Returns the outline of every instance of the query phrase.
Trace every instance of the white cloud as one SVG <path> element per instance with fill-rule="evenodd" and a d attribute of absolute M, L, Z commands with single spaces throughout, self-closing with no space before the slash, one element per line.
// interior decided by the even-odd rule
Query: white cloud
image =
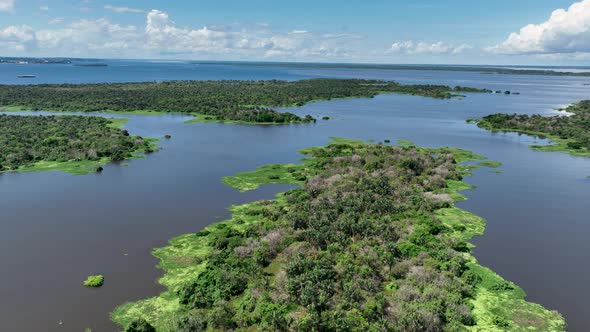
<path fill-rule="evenodd" d="M 343 56 L 347 53 L 342 50 L 342 44 L 346 45 L 343 37 L 335 38 L 329 36 L 316 34 L 301 30 L 295 30 L 290 33 L 282 34 L 271 31 L 266 23 L 235 30 L 223 27 L 203 27 L 198 29 L 179 27 L 172 21 L 167 13 L 153 9 L 147 16 L 146 30 L 147 48 L 164 53 L 187 53 L 207 55 L 214 54 L 225 54 L 241 56 L 260 56 L 268 58 L 301 57 L 318 58 Z"/>
<path fill-rule="evenodd" d="M 189 27 L 177 25 L 165 11 L 152 10 L 146 14 L 146 22 L 144 27 L 117 24 L 106 18 L 91 20 L 83 19 L 58 28 L 49 27 L 36 31 L 28 27 L 7 27 L 0 36 L 0 46 L 11 44 L 9 50 L 38 50 L 41 55 L 68 56 L 80 56 L 165 57 L 237 58 L 305 58 L 311 60 L 327 58 L 348 57 L 354 54 L 354 45 L 362 39 L 352 34 L 325 34 L 299 30 L 284 33 L 274 32 L 268 24 L 233 24 L 229 26 L 217 26 Z M 63 19 L 58 18 L 50 21 L 54 24 L 63 23 Z"/>
<path fill-rule="evenodd" d="M 474 47 L 466 44 L 455 45 L 446 43 L 440 41 L 432 43 L 422 42 L 417 42 L 411 41 L 405 41 L 397 42 L 393 43 L 387 53 L 396 54 L 410 55 L 421 54 L 429 54 L 433 55 L 440 54 L 457 54 L 462 53 Z"/>
<path fill-rule="evenodd" d="M 118 13 L 145 13 L 145 11 L 141 9 L 134 8 L 128 7 L 119 7 L 110 5 L 106 5 L 105 4 L 104 9 Z"/>
<path fill-rule="evenodd" d="M 36 48 L 36 38 L 35 31 L 30 27 L 26 25 L 19 26 L 9 26 L 0 31 L 0 49 L 11 51 L 22 52 L 31 51 Z"/>
<path fill-rule="evenodd" d="M 131 48 L 136 48 L 141 46 L 141 35 L 136 27 L 132 26 L 124 26 L 110 22 L 105 18 L 96 20 L 81 20 L 71 24 L 64 28 L 40 30 L 36 32 L 37 46 L 43 50 L 58 50 L 62 53 L 67 53 L 79 55 L 84 55 L 88 53 L 100 55 L 110 54 L 117 55 L 123 54 Z"/>
<path fill-rule="evenodd" d="M 43 11 L 48 11 L 49 9 L 49 7 L 47 6 L 40 6 L 39 9 Z"/>
<path fill-rule="evenodd" d="M 590 0 L 584 0 L 573 4 L 567 9 L 558 9 L 553 12 L 548 20 L 539 24 L 529 24 L 520 29 L 520 31 L 512 33 L 505 41 L 498 45 L 488 48 L 487 50 L 494 53 L 507 54 L 550 54 L 565 53 L 590 52 Z"/>
<path fill-rule="evenodd" d="M 15 0 L 0 0 L 0 12 L 10 12 L 14 10 Z"/>

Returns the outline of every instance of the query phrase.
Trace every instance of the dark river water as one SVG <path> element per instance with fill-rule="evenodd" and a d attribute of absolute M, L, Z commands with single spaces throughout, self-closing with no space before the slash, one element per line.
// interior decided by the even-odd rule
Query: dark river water
<path fill-rule="evenodd" d="M 478 117 L 497 112 L 550 114 L 556 108 L 590 96 L 589 78 L 537 76 L 487 75 L 471 72 L 334 69 L 314 69 L 274 66 L 262 67 L 111 61 L 108 67 L 95 68 L 60 65 L 0 65 L 0 83 L 147 81 L 173 79 L 301 79 L 315 77 L 344 77 L 389 79 L 407 83 L 438 83 L 517 91 L 522 95 L 469 94 L 465 99 L 440 100 L 400 95 L 383 95 L 370 99 L 351 99 L 314 103 L 288 111 L 317 116 L 330 116 L 332 120 L 303 125 L 270 126 L 208 124 L 184 124 L 185 116 L 124 116 L 131 119 L 126 127 L 133 134 L 157 137 L 170 134 L 173 139 L 160 141 L 162 150 L 143 159 L 129 161 L 128 166 L 108 165 L 102 174 L 75 176 L 58 172 L 34 173 L 6 173 L 0 175 L 0 331 L 81 331 L 88 326 L 95 331 L 116 331 L 116 327 L 109 319 L 109 312 L 118 304 L 155 295 L 162 290 L 156 282 L 163 272 L 156 269 L 157 260 L 150 255 L 151 248 L 163 246 L 174 236 L 199 230 L 205 226 L 228 217 L 227 206 L 269 197 L 290 187 L 281 185 L 265 186 L 254 192 L 240 193 L 221 184 L 221 177 L 269 163 L 297 162 L 301 158 L 297 149 L 328 143 L 331 136 L 359 139 L 405 139 L 430 147 L 452 146 L 471 150 L 503 163 L 501 175 L 482 168 L 466 180 L 478 187 L 466 193 L 470 199 L 458 205 L 488 220 L 485 236 L 474 239 L 476 256 L 481 263 L 524 288 L 529 300 L 559 311 L 565 316 L 571 331 L 589 331 L 590 281 L 590 159 L 531 150 L 528 145 L 540 140 L 514 134 L 493 134 L 466 123 L 465 119 Z M 83 288 L 81 283 L 89 274 L 104 274 L 106 284 L 99 290 Z M 23 74 L 39 76 L 28 80 L 14 78 Z"/>

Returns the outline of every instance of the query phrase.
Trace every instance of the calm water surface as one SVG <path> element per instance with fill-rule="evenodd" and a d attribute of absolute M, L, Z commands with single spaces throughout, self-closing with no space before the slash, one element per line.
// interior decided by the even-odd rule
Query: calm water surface
<path fill-rule="evenodd" d="M 162 246 L 173 236 L 196 231 L 211 223 L 228 217 L 227 206 L 271 196 L 290 187 L 281 185 L 265 186 L 256 191 L 242 194 L 220 184 L 221 177 L 269 163 L 296 162 L 302 157 L 295 152 L 300 148 L 328 143 L 330 136 L 364 139 L 406 139 L 430 147 L 453 146 L 468 149 L 503 163 L 501 175 L 482 168 L 466 180 L 477 186 L 459 206 L 487 218 L 486 236 L 475 238 L 475 254 L 480 262 L 523 287 L 531 300 L 564 313 L 571 331 L 590 331 L 587 309 L 590 305 L 590 266 L 588 262 L 590 226 L 590 179 L 590 160 L 558 153 L 545 153 L 532 150 L 527 145 L 542 142 L 530 137 L 513 134 L 492 134 L 465 123 L 465 119 L 479 117 L 495 112 L 552 114 L 556 108 L 589 96 L 588 78 L 494 75 L 459 72 L 396 71 L 227 66 L 114 61 L 106 68 L 78 67 L 59 65 L 0 65 L 0 83 L 24 83 L 14 77 L 19 74 L 35 74 L 39 77 L 26 83 L 132 81 L 176 79 L 299 79 L 315 77 L 345 77 L 391 79 L 406 83 L 437 83 L 519 91 L 521 95 L 470 95 L 465 99 L 439 100 L 411 96 L 383 95 L 375 98 L 320 102 L 289 110 L 300 114 L 327 115 L 334 119 L 309 125 L 263 126 L 209 124 L 183 124 L 184 116 L 131 116 L 127 128 L 134 134 L 157 137 L 170 133 L 173 139 L 161 141 L 162 150 L 146 158 L 128 162 L 129 166 L 109 165 L 102 174 L 75 176 L 58 172 L 38 173 L 8 173 L 0 175 L 0 259 L 3 263 L 0 278 L 0 331 L 81 331 L 88 326 L 97 331 L 116 331 L 107 314 L 118 304 L 155 295 L 162 289 L 155 283 L 162 273 L 154 267 L 158 261 L 149 255 L 151 248 Z M 105 274 L 106 285 L 98 290 L 82 288 L 81 282 L 89 274 Z"/>

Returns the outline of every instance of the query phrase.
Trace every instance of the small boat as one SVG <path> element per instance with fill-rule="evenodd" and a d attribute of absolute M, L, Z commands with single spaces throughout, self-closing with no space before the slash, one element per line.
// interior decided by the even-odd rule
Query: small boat
<path fill-rule="evenodd" d="M 36 78 L 36 75 L 18 75 L 17 78 Z"/>

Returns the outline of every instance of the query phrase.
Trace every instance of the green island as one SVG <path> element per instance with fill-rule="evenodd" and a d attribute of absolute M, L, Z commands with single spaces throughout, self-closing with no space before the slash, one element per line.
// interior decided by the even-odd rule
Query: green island
<path fill-rule="evenodd" d="M 561 110 L 571 115 L 545 116 L 538 115 L 498 114 L 494 114 L 486 116 L 478 120 L 468 120 L 476 123 L 481 128 L 493 131 L 514 132 L 550 139 L 553 143 L 549 145 L 532 145 L 531 147 L 537 150 L 550 152 L 552 151 L 565 152 L 573 155 L 590 157 L 590 100 L 584 100 L 571 105 L 566 108 Z"/>
<path fill-rule="evenodd" d="M 314 101 L 347 98 L 372 97 L 381 93 L 401 93 L 436 98 L 451 98 L 465 92 L 491 93 L 490 90 L 457 86 L 451 87 L 440 85 L 404 85 L 388 81 L 351 79 L 310 79 L 297 81 L 177 81 L 130 83 L 14 85 L 0 85 L 0 110 L 8 111 L 31 110 L 56 111 L 148 114 L 159 114 L 170 112 L 190 114 L 197 116 L 192 122 L 214 122 L 275 124 L 315 122 L 315 118 L 308 116 L 303 117 L 287 112 L 277 112 L 271 107 L 300 106 Z"/>
<path fill-rule="evenodd" d="M 197 233 L 183 235 L 171 240 L 169 245 L 153 251 L 165 273 L 159 282 L 168 289 L 156 297 L 120 305 L 112 314 L 112 318 L 124 331 L 139 331 L 138 327 L 158 331 L 459 331 L 565 331 L 565 323 L 560 314 L 526 301 L 524 291 L 478 263 L 471 253 L 470 238 L 484 232 L 485 220 L 454 206 L 454 202 L 466 198 L 458 192 L 470 188 L 462 179 L 478 166 L 461 163 L 486 159 L 471 152 L 452 148 L 422 148 L 405 141 L 396 146 L 341 139 L 336 139 L 326 146 L 305 149 L 301 152 L 307 156 L 301 164 L 273 165 L 225 178 L 224 182 L 240 190 L 251 190 L 266 183 L 293 183 L 301 186 L 274 198 L 231 207 L 232 219 L 210 225 Z"/>
<path fill-rule="evenodd" d="M 98 288 L 103 286 L 104 282 L 104 276 L 100 275 L 91 275 L 93 276 L 88 276 L 87 278 L 83 283 L 84 286 L 92 288 Z"/>
<path fill-rule="evenodd" d="M 85 174 L 102 170 L 101 166 L 110 162 L 141 157 L 144 153 L 148 153 L 157 150 L 155 139 L 132 136 L 125 130 L 121 129 L 128 119 L 110 119 L 99 117 L 62 115 L 58 116 L 25 116 L 0 114 L 0 172 L 17 171 L 28 172 L 58 170 L 74 174 Z"/>

